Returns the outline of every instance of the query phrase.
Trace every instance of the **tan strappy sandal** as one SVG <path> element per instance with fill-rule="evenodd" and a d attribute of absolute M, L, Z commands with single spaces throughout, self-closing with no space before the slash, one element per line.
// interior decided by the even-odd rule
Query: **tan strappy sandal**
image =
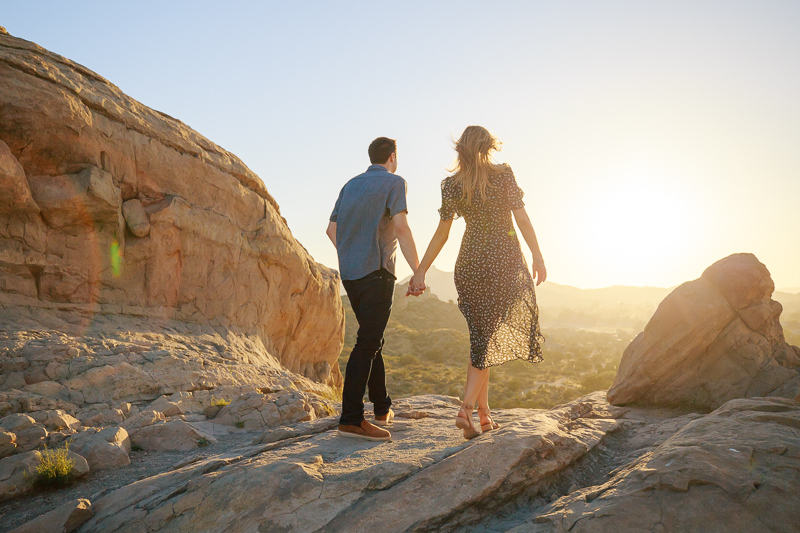
<path fill-rule="evenodd" d="M 493 421 L 490 415 L 490 410 L 479 406 L 477 410 L 479 415 L 481 431 L 485 432 L 498 429 L 500 425 Z"/>
<path fill-rule="evenodd" d="M 463 430 L 464 438 L 468 440 L 476 437 L 480 434 L 474 426 L 471 419 L 472 417 L 473 406 L 462 402 L 461 408 L 457 415 L 455 423 L 456 427 Z"/>

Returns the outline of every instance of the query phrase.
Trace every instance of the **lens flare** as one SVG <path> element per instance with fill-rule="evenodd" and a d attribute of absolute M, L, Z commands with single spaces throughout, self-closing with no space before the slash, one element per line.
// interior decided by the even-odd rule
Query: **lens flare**
<path fill-rule="evenodd" d="M 110 245 L 110 258 L 113 276 L 118 278 L 120 274 L 121 263 L 122 259 L 120 253 L 119 247 L 119 243 L 115 238 Z"/>

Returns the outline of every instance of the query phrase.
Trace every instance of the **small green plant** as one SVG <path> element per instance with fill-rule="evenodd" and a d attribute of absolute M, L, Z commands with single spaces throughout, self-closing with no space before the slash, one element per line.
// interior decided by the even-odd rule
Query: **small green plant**
<path fill-rule="evenodd" d="M 35 483 L 42 486 L 51 487 L 62 487 L 68 485 L 72 480 L 72 476 L 71 472 L 74 465 L 74 460 L 68 456 L 69 443 L 67 442 L 64 447 L 50 450 L 45 446 L 43 451 L 36 451 L 36 455 L 39 461 L 35 471 L 36 475 Z"/>
<path fill-rule="evenodd" d="M 139 451 L 143 451 L 143 450 L 142 446 L 134 442 L 132 442 L 131 445 L 131 449 L 132 453 L 134 451 L 138 452 Z"/>
<path fill-rule="evenodd" d="M 210 440 L 209 440 L 205 438 L 201 438 L 196 441 L 199 448 L 200 447 L 205 447 L 211 444 Z"/>
<path fill-rule="evenodd" d="M 236 421 L 235 424 L 236 427 L 239 428 L 244 428 L 245 423 L 242 421 Z"/>
<path fill-rule="evenodd" d="M 215 398 L 212 394 L 211 400 L 211 404 L 212 406 L 223 407 L 229 405 L 232 401 L 224 398 Z"/>

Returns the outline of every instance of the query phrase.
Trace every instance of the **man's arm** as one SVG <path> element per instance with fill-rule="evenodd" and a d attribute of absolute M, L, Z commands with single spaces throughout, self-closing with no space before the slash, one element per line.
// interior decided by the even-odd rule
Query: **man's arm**
<path fill-rule="evenodd" d="M 395 229 L 396 235 L 403 255 L 415 274 L 419 266 L 419 260 L 412 232 L 408 224 L 407 217 L 407 210 L 396 214 L 392 219 Z M 410 293 L 418 296 L 424 289 L 424 287 L 419 287 L 412 291 L 409 285 Z"/>
<path fill-rule="evenodd" d="M 335 247 L 336 247 L 336 236 L 337 222 L 331 221 L 330 221 L 327 229 L 326 232 L 327 235 Z"/>

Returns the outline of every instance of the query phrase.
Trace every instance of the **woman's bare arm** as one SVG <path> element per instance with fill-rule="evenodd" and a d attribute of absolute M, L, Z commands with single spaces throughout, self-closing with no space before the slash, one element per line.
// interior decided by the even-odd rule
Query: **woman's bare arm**
<path fill-rule="evenodd" d="M 517 225 L 524 239 L 533 255 L 533 271 L 537 286 L 546 280 L 547 273 L 534 229 L 527 213 L 524 207 L 512 211 Z"/>
<path fill-rule="evenodd" d="M 441 220 L 430 242 L 423 258 L 416 272 L 410 281 L 410 287 L 425 287 L 425 275 L 435 259 L 438 255 L 447 241 L 452 224 L 452 219 L 447 220 Z"/>

